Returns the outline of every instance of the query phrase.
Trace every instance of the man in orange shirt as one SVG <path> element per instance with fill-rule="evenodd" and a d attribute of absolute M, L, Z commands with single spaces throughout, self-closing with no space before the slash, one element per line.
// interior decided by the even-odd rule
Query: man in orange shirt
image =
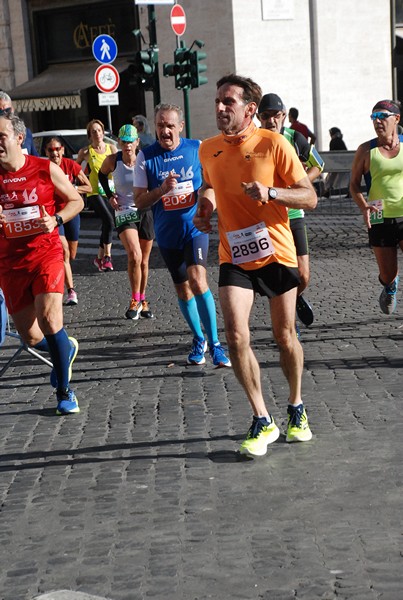
<path fill-rule="evenodd" d="M 216 99 L 216 117 L 218 129 L 223 133 L 203 142 L 199 150 L 205 181 L 199 193 L 198 208 L 194 223 L 201 231 L 210 232 L 212 212 L 217 209 L 220 240 L 219 254 L 220 260 L 219 291 L 231 361 L 236 375 L 246 393 L 253 411 L 253 422 L 239 452 L 252 456 L 261 456 L 267 453 L 267 446 L 278 438 L 280 433 L 266 407 L 262 394 L 259 365 L 250 345 L 249 317 L 256 292 L 269 298 L 273 335 L 279 347 L 281 365 L 289 385 L 287 442 L 308 441 L 312 436 L 301 397 L 301 384 L 303 365 L 303 352 L 295 332 L 295 304 L 299 279 L 296 253 L 286 207 L 310 209 L 315 208 L 317 200 L 316 194 L 293 148 L 280 134 L 257 128 L 253 120 L 262 95 L 260 87 L 251 79 L 229 74 L 218 81 Z"/>

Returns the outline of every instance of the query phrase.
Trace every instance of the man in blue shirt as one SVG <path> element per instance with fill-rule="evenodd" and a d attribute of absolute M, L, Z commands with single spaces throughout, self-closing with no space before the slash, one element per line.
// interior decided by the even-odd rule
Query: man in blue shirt
<path fill-rule="evenodd" d="M 155 109 L 155 127 L 157 135 L 157 141 L 139 152 L 134 173 L 134 203 L 141 210 L 152 206 L 156 239 L 162 256 L 174 282 L 180 309 L 193 334 L 192 348 L 187 359 L 188 364 L 204 364 L 207 345 L 201 326 L 202 322 L 208 339 L 210 355 L 216 367 L 230 367 L 231 364 L 218 339 L 215 302 L 207 282 L 206 270 L 209 239 L 208 234 L 203 233 L 194 226 L 193 221 L 197 208 L 197 193 L 202 184 L 201 164 L 198 157 L 199 141 L 179 137 L 184 125 L 182 108 L 171 104 L 160 104 Z"/>

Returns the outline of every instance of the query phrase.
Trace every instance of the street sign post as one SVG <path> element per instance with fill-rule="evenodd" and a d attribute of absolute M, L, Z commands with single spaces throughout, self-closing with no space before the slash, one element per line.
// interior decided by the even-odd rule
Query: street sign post
<path fill-rule="evenodd" d="M 93 43 L 92 48 L 93 56 L 99 63 L 104 64 L 108 64 L 113 63 L 117 56 L 117 45 L 114 39 L 110 36 L 106 34 L 103 34 L 96 37 Z"/>
<path fill-rule="evenodd" d="M 185 33 L 186 27 L 186 17 L 185 12 L 182 6 L 176 3 L 171 9 L 170 18 L 171 26 L 174 32 L 177 36 L 181 36 Z"/>
<path fill-rule="evenodd" d="M 112 123 L 110 106 L 119 104 L 118 93 L 114 94 L 118 87 L 120 82 L 120 77 L 118 72 L 115 67 L 111 64 L 116 59 L 118 50 L 114 38 L 106 34 L 102 34 L 96 37 L 92 45 L 92 50 L 94 58 L 101 64 L 96 70 L 95 75 L 95 83 L 101 94 L 98 95 L 99 106 L 107 106 L 108 121 L 109 131 L 112 132 Z"/>
<path fill-rule="evenodd" d="M 97 87 L 101 92 L 106 93 L 111 93 L 116 91 L 119 85 L 120 81 L 120 77 L 118 71 L 113 65 L 107 64 L 105 65 L 101 65 L 96 69 L 95 76 L 95 83 Z"/>
<path fill-rule="evenodd" d="M 99 106 L 104 106 L 119 105 L 119 96 L 118 92 L 113 92 L 115 93 L 100 93 L 98 94 L 98 98 Z"/>

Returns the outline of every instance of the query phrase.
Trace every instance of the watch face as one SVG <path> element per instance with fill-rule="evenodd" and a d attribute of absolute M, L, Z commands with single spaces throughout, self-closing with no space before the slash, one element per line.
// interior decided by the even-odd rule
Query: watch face
<path fill-rule="evenodd" d="M 272 199 L 276 199 L 277 197 L 277 191 L 273 188 L 269 188 L 269 198 Z"/>

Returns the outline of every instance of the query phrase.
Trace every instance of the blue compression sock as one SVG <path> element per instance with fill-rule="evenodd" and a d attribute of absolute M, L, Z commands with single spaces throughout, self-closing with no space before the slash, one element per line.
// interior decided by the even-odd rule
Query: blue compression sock
<path fill-rule="evenodd" d="M 47 341 L 45 337 L 41 340 L 41 341 L 33 346 L 33 348 L 39 351 L 44 352 L 48 352 L 49 354 L 49 346 Z"/>
<path fill-rule="evenodd" d="M 194 297 L 187 301 L 178 298 L 178 303 L 181 311 L 193 334 L 194 338 L 204 339 L 204 336 L 201 327 L 197 304 Z"/>
<path fill-rule="evenodd" d="M 218 341 L 217 323 L 216 312 L 216 308 L 214 298 L 209 288 L 206 292 L 201 295 L 196 295 L 195 298 L 199 315 L 207 335 L 210 345 L 215 345 Z"/>
<path fill-rule="evenodd" d="M 56 374 L 58 383 L 58 391 L 63 390 L 64 391 L 69 388 L 68 376 L 69 366 L 69 357 L 71 346 L 66 330 L 63 328 L 55 334 L 47 335 L 45 336 L 49 346 L 49 351 Z"/>

